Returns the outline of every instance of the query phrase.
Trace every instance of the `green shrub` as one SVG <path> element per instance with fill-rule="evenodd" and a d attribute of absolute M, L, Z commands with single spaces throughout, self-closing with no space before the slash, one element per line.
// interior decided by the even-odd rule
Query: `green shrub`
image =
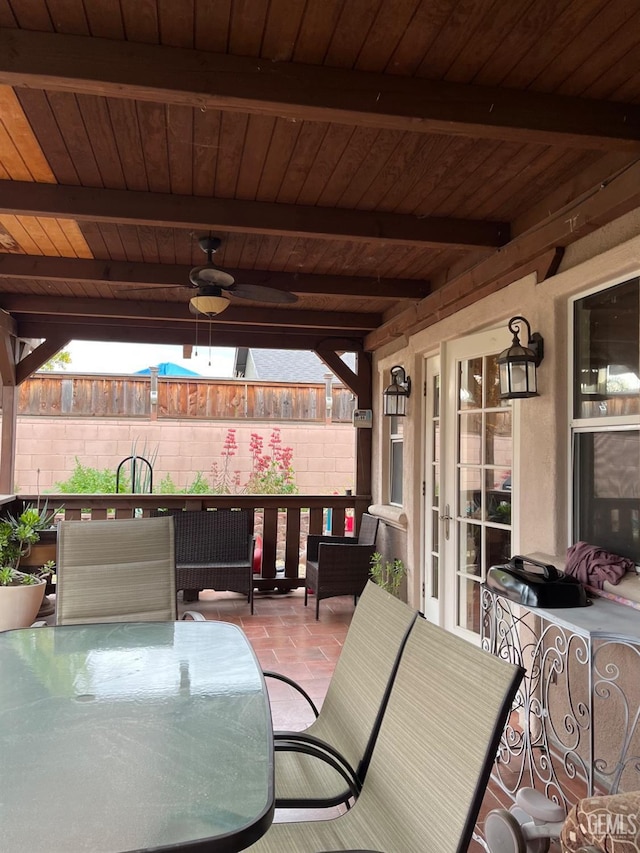
<path fill-rule="evenodd" d="M 157 490 L 153 489 L 161 494 L 207 494 L 211 492 L 211 486 L 201 472 L 197 472 L 191 484 L 183 488 L 178 488 L 169 472 L 161 481 Z"/>
<path fill-rule="evenodd" d="M 201 472 L 197 472 L 192 483 L 183 490 L 185 494 L 206 494 L 210 492 L 210 486 L 207 480 Z"/>
<path fill-rule="evenodd" d="M 107 494 L 116 492 L 116 475 L 115 471 L 107 469 L 102 470 L 82 465 L 77 457 L 75 457 L 75 467 L 73 472 L 67 480 L 55 484 L 53 491 L 61 493 L 80 494 Z M 121 493 L 130 491 L 130 485 L 127 475 L 120 478 L 118 491 Z"/>
<path fill-rule="evenodd" d="M 396 558 L 392 561 L 383 561 L 383 557 L 379 552 L 375 552 L 372 556 L 370 561 L 371 569 L 371 576 L 374 582 L 391 594 L 398 598 L 399 589 L 402 581 L 406 573 L 406 569 L 402 560 Z"/>

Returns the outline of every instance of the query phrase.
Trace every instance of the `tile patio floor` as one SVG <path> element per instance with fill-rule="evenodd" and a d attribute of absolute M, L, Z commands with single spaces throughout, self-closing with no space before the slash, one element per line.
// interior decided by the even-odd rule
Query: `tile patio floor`
<path fill-rule="evenodd" d="M 256 592 L 254 616 L 250 615 L 245 597 L 231 593 L 201 592 L 199 602 L 179 603 L 179 610 L 196 609 L 208 618 L 234 622 L 241 626 L 249 638 L 264 669 L 276 670 L 300 682 L 319 707 L 323 699 L 353 615 L 353 598 L 339 597 L 321 601 L 320 620 L 315 622 L 315 602 L 311 597 L 308 607 L 304 607 L 304 590 L 296 590 L 286 594 Z M 269 685 L 274 724 L 277 729 L 303 729 L 313 720 L 305 701 L 292 696 L 292 690 L 281 683 L 270 680 Z M 511 802 L 503 792 L 492 784 L 485 795 L 478 825 L 481 830 L 484 817 L 491 809 L 510 806 Z M 276 820 L 308 818 L 321 819 L 334 817 L 339 810 L 325 810 L 318 812 L 277 811 Z M 470 853 L 484 853 L 481 845 L 474 841 L 469 848 Z M 393 851 L 393 853 L 415 853 L 412 851 Z"/>

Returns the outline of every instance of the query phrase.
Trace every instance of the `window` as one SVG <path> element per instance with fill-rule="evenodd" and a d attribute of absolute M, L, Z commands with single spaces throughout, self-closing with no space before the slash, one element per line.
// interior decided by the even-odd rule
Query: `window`
<path fill-rule="evenodd" d="M 403 424 L 405 418 L 394 416 L 389 418 L 390 426 L 390 503 L 401 506 L 403 501 Z"/>
<path fill-rule="evenodd" d="M 636 278 L 576 300 L 573 313 L 574 339 L 572 446 L 573 450 L 573 541 L 584 540 L 640 562 L 640 279 Z"/>

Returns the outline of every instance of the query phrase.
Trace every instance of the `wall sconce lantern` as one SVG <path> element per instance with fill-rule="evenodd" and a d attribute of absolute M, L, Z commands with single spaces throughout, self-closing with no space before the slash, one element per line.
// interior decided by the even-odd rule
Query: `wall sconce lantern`
<path fill-rule="evenodd" d="M 411 382 L 410 377 L 406 375 L 404 367 L 397 365 L 391 368 L 391 383 L 383 392 L 384 416 L 406 416 L 406 411 L 407 399 L 409 398 L 411 390 Z"/>
<path fill-rule="evenodd" d="M 501 395 L 501 399 L 517 399 L 538 396 L 537 385 L 537 368 L 543 359 L 544 351 L 543 337 L 538 333 L 531 333 L 530 323 L 523 316 L 516 316 L 509 321 L 508 327 L 513 336 L 512 345 L 501 353 L 498 358 Z M 526 326 L 528 338 L 526 347 L 520 343 L 519 336 L 521 328 L 520 323 Z"/>

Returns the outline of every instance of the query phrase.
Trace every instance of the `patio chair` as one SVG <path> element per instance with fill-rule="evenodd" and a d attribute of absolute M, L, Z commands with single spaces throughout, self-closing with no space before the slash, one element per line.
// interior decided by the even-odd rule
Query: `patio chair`
<path fill-rule="evenodd" d="M 397 853 L 401 851 L 431 851 L 439 853 L 466 853 L 499 745 L 500 738 L 524 670 L 474 646 L 419 617 L 413 625 L 402 655 L 361 792 L 351 809 L 331 820 L 274 823 L 262 838 L 248 849 L 254 853 L 305 853 L 367 849 Z"/>
<path fill-rule="evenodd" d="M 218 509 L 205 511 L 167 510 L 175 520 L 176 552 L 176 590 L 183 590 L 183 601 L 195 600 L 199 591 L 206 589 L 233 591 L 247 596 L 251 615 L 254 611 L 253 588 L 253 562 L 254 540 L 252 529 L 252 514 L 247 510 Z M 158 515 L 165 514 L 158 510 Z"/>
<path fill-rule="evenodd" d="M 309 703 L 317 719 L 303 732 L 275 732 L 276 753 L 275 760 L 276 804 L 279 808 L 326 807 L 347 801 L 358 793 L 363 781 L 402 649 L 418 613 L 373 583 L 368 582 L 358 603 L 320 712 L 303 689 L 286 676 L 267 671 L 265 675 L 279 679 L 294 687 Z M 332 749 L 340 770 L 309 754 L 315 747 Z"/>
<path fill-rule="evenodd" d="M 319 619 L 319 604 L 322 599 L 343 595 L 354 595 L 354 603 L 362 592 L 369 578 L 371 566 L 370 562 L 375 549 L 375 543 L 378 526 L 378 519 L 365 512 L 362 516 L 358 537 L 309 534 L 307 538 L 307 550 L 305 580 L 305 606 L 307 606 L 309 591 L 316 594 L 316 619 Z"/>
<path fill-rule="evenodd" d="M 63 521 L 58 524 L 57 557 L 56 624 L 63 625 L 97 622 L 147 621 L 175 621 L 178 617 L 175 580 L 174 524 L 171 518 L 144 518 L 138 519 L 87 521 Z M 182 616 L 204 621 L 202 614 L 190 612 Z"/>

